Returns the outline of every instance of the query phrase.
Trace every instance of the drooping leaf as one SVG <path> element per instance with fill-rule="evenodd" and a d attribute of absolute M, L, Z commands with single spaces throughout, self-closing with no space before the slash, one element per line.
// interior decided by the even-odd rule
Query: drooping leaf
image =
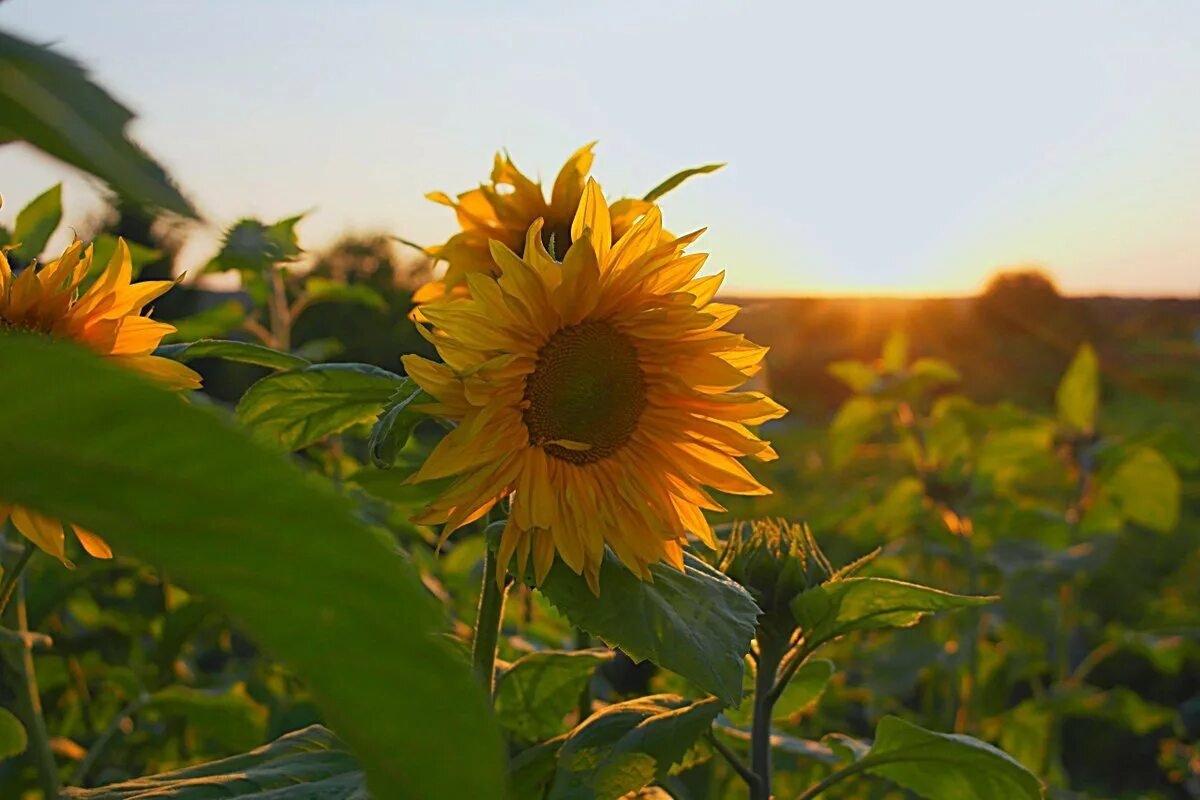
<path fill-rule="evenodd" d="M 380 310 L 387 309 L 387 304 L 382 295 L 367 285 L 359 284 L 348 284 L 317 276 L 312 276 L 305 281 L 305 291 L 308 296 L 308 304 L 328 302 L 336 302 L 356 304 Z"/>
<path fill-rule="evenodd" d="M 394 393 L 407 380 L 380 368 L 364 364 L 341 363 L 314 365 L 267 376 L 250 387 L 237 404 L 237 417 L 262 438 L 289 451 L 300 450 L 356 424 L 369 422 L 378 416 Z"/>
<path fill-rule="evenodd" d="M 19 755 L 24 752 L 27 746 L 27 735 L 24 727 L 18 718 L 5 708 L 0 707 L 0 761 Z"/>
<path fill-rule="evenodd" d="M 932 732 L 893 716 L 886 716 L 878 723 L 874 742 L 868 752 L 851 769 L 884 778 L 928 800 L 1041 800 L 1043 793 L 1039 780 L 1016 760 L 996 747 L 969 736 Z"/>
<path fill-rule="evenodd" d="M 958 595 L 919 585 L 878 577 L 852 577 L 817 586 L 797 596 L 792 603 L 792 611 L 805 636 L 806 647 L 813 648 L 822 643 L 854 631 L 911 626 L 930 613 L 986 604 L 997 598 Z"/>
<path fill-rule="evenodd" d="M 542 651 L 529 654 L 517 660 L 503 674 L 497 683 L 494 706 L 501 725 L 530 741 L 540 741 L 563 733 L 563 718 L 576 707 L 582 691 L 599 665 L 612 659 L 615 654 L 609 650 L 595 649 L 575 652 L 557 651 Z"/>
<path fill-rule="evenodd" d="M 170 358 L 184 363 L 200 358 L 216 358 L 255 365 L 277 370 L 288 370 L 303 369 L 311 366 L 310 362 L 303 358 L 255 343 L 229 340 L 202 339 L 193 342 L 164 345 L 155 350 L 155 355 Z"/>
<path fill-rule="evenodd" d="M 257 274 L 276 264 L 291 261 L 302 253 L 295 228 L 305 215 L 299 214 L 268 225 L 256 219 L 246 218 L 235 223 L 225 231 L 221 251 L 204 267 L 203 272 L 236 271 L 242 273 Z"/>
<path fill-rule="evenodd" d="M 249 749 L 261 745 L 266 733 L 267 709 L 256 702 L 246 692 L 244 686 L 239 684 L 223 692 L 212 692 L 179 685 L 169 686 L 154 693 L 145 707 L 169 716 L 182 717 L 199 736 L 219 743 L 225 752 Z"/>
<path fill-rule="evenodd" d="M 12 240 L 20 245 L 14 249 L 13 253 L 25 263 L 41 256 L 49 239 L 62 219 L 62 206 L 61 201 L 62 187 L 61 182 L 40 195 L 23 208 L 18 214 L 12 234 Z"/>
<path fill-rule="evenodd" d="M 1081 345 L 1057 388 L 1056 399 L 1059 423 L 1069 432 L 1088 435 L 1094 432 L 1099 398 L 1099 366 L 1095 351 L 1089 343 Z"/>
<path fill-rule="evenodd" d="M 433 402 L 433 398 L 409 380 L 405 380 L 392 394 L 384 411 L 378 418 L 372 429 L 368 442 L 368 452 L 373 465 L 380 469 L 389 469 L 395 465 L 398 455 L 408 442 L 416 425 L 427 417 L 411 408 L 414 404 Z"/>
<path fill-rule="evenodd" d="M 878 373 L 869 364 L 856 360 L 844 360 L 830 364 L 827 368 L 828 372 L 857 394 L 865 393 L 878 378 Z"/>
<path fill-rule="evenodd" d="M 78 63 L 48 49 L 0 32 L 0 142 L 18 139 L 107 182 L 114 191 L 139 203 L 195 218 L 195 210 L 174 186 L 162 168 L 126 136 L 125 128 L 134 115 L 93 82 Z"/>
<path fill-rule="evenodd" d="M 567 735 L 558 753 L 558 762 L 547 800 L 616 800 L 668 775 L 671 767 L 684 759 L 695 744 L 709 729 L 723 703 L 714 697 L 691 703 L 676 695 L 655 695 L 608 706 L 595 714 Z"/>
<path fill-rule="evenodd" d="M 149 797 L 165 800 L 212 800 L 216 798 L 249 800 L 285 797 L 289 800 L 370 800 L 363 774 L 352 756 L 330 731 L 316 725 L 288 734 L 268 745 L 247 753 L 174 771 L 91 789 L 67 788 L 61 796 L 69 800 L 138 800 Z"/>
<path fill-rule="evenodd" d="M 1172 530 L 1178 522 L 1182 490 L 1180 477 L 1174 468 L 1158 451 L 1148 447 L 1137 447 L 1102 484 L 1102 493 L 1114 501 L 1123 516 L 1127 519 L 1154 530 L 1165 532 Z"/>
<path fill-rule="evenodd" d="M 741 699 L 744 662 L 760 611 L 746 590 L 691 554 L 685 554 L 685 572 L 661 565 L 652 566 L 654 581 L 641 581 L 622 565 L 608 549 L 601 567 L 599 598 L 592 594 L 584 578 L 576 574 L 560 559 L 556 561 L 539 590 L 575 625 L 621 650 L 636 661 L 649 660 L 680 675 L 733 705 Z"/>
<path fill-rule="evenodd" d="M 352 505 L 320 480 L 254 442 L 229 422 L 83 349 L 58 340 L 10 334 L 0 338 L 0 416 L 22 424 L 0 426 L 0 501 L 19 504 L 100 532 L 117 553 L 139 557 L 162 568 L 180 586 L 210 598 L 265 650 L 291 667 L 305 681 L 331 725 L 353 750 L 366 770 L 375 796 L 432 800 L 450 797 L 498 799 L 503 776 L 498 732 L 479 687 L 460 658 L 436 634 L 444 624 L 441 609 L 431 599 L 413 569 L 356 517 Z M 87 391 L 62 391 L 64 376 Z"/>
<path fill-rule="evenodd" d="M 708 174 L 716 171 L 723 167 L 725 163 L 714 163 L 706 165 L 685 169 L 671 176 L 649 191 L 643 199 L 649 202 L 655 202 L 664 195 L 676 188 L 689 178 L 701 174 Z"/>
<path fill-rule="evenodd" d="M 164 342 L 171 343 L 192 342 L 202 339 L 218 338 L 227 335 L 241 326 L 246 317 L 246 309 L 240 301 L 231 299 L 183 318 L 171 320 L 177 331 L 166 336 Z"/>

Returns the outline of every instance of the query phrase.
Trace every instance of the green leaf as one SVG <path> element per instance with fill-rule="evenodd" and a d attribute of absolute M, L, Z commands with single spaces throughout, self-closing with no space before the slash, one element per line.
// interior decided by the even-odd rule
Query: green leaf
<path fill-rule="evenodd" d="M 267 376 L 250 387 L 239 402 L 237 408 L 238 418 L 264 440 L 290 451 L 300 450 L 354 425 L 372 421 L 383 409 L 396 390 L 406 379 L 374 366 L 363 364 L 344 363 L 315 365 Z"/>
<path fill-rule="evenodd" d="M 93 278 L 99 275 L 107 266 L 118 245 L 118 238 L 108 234 L 101 234 L 93 240 L 93 261 L 88 275 Z M 126 240 L 126 245 L 130 253 L 133 277 L 137 277 L 144 267 L 162 258 L 162 251 Z"/>
<path fill-rule="evenodd" d="M 714 163 L 706 165 L 685 169 L 673 175 L 649 191 L 643 199 L 649 202 L 654 202 L 683 183 L 687 179 L 696 175 L 713 173 L 723 167 L 725 163 Z"/>
<path fill-rule="evenodd" d="M 315 725 L 308 728 L 287 734 L 264 748 L 217 761 L 93 789 L 67 788 L 61 795 L 67 800 L 139 800 L 150 796 L 166 800 L 193 800 L 273 798 L 285 797 L 289 800 L 369 800 L 362 772 L 351 755 L 329 730 Z"/>
<path fill-rule="evenodd" d="M 599 598 L 591 593 L 584 578 L 576 574 L 560 559 L 556 560 L 539 591 L 574 624 L 638 661 L 647 660 L 673 671 L 733 705 L 741 699 L 744 662 L 760 611 L 747 591 L 698 558 L 685 553 L 685 572 L 663 565 L 652 565 L 653 581 L 641 581 L 606 550 L 601 569 Z"/>
<path fill-rule="evenodd" d="M 1094 433 L 1099 399 L 1099 368 L 1096 354 L 1090 343 L 1081 345 L 1057 388 L 1056 399 L 1059 421 L 1063 428 L 1072 433 L 1088 435 Z"/>
<path fill-rule="evenodd" d="M 558 753 L 566 736 L 564 735 L 523 750 L 512 758 L 509 763 L 508 790 L 505 797 L 511 800 L 543 800 L 555 773 Z"/>
<path fill-rule="evenodd" d="M 305 280 L 305 291 L 308 296 L 307 301 L 309 305 L 326 302 L 337 302 L 355 304 L 379 310 L 386 310 L 387 304 L 383 296 L 369 286 L 362 284 L 349 284 L 317 276 Z"/>
<path fill-rule="evenodd" d="M 255 365 L 277 370 L 304 369 L 312 365 L 306 359 L 255 343 L 227 340 L 203 339 L 198 341 L 160 346 L 153 355 L 175 359 L 184 363 L 200 358 L 216 358 Z"/>
<path fill-rule="evenodd" d="M 156 710 L 165 715 L 185 718 L 192 729 L 203 738 L 218 743 L 223 752 L 245 750 L 261 745 L 265 736 L 268 710 L 251 699 L 242 684 L 238 684 L 223 692 L 206 691 L 184 686 L 170 686 L 153 693 L 145 709 Z"/>
<path fill-rule="evenodd" d="M 104 180 L 117 193 L 145 205 L 157 207 L 189 217 L 197 217 L 193 208 L 180 194 L 161 167 L 125 136 L 125 128 L 134 115 L 90 80 L 82 67 L 71 59 L 12 36 L 0 32 L 0 140 L 21 139 L 48 154 Z"/>
<path fill-rule="evenodd" d="M 839 409 L 829 429 L 831 456 L 834 467 L 840 467 L 847 463 L 857 446 L 868 440 L 883 429 L 885 419 L 889 406 L 869 396 L 855 396 L 846 401 Z"/>
<path fill-rule="evenodd" d="M 805 636 L 806 647 L 812 649 L 820 644 L 854 631 L 915 625 L 925 615 L 936 612 L 986 604 L 997 598 L 958 595 L 919 585 L 878 577 L 852 577 L 823 584 L 802 593 L 792 601 L 792 611 Z"/>
<path fill-rule="evenodd" d="M 1180 718 L 1176 710 L 1149 702 L 1127 686 L 1119 686 L 1106 690 L 1084 685 L 1056 687 L 1055 692 L 1038 704 L 1057 718 L 1068 717 L 1096 719 L 1111 722 L 1127 729 L 1141 737 L 1161 728 L 1168 728 Z"/>
<path fill-rule="evenodd" d="M 1139 447 L 1115 469 L 1111 477 L 1101 483 L 1101 492 L 1115 502 L 1123 517 L 1151 529 L 1164 532 L 1174 529 L 1178 522 L 1181 502 L 1181 480 L 1173 466 L 1157 451 L 1148 447 Z"/>
<path fill-rule="evenodd" d="M 709 730 L 723 703 L 714 697 L 692 703 L 676 695 L 655 695 L 612 705 L 596 713 L 568 735 L 558 753 L 558 763 L 547 800 L 616 800 L 668 775 L 671 767 L 685 759 L 694 744 Z"/>
<path fill-rule="evenodd" d="M 498 731 L 477 681 L 440 635 L 444 614 L 424 588 L 414 568 L 357 517 L 353 505 L 321 480 L 259 445 L 226 420 L 82 348 L 49 338 L 11 334 L 0 338 L 0 418 L 22 420 L 20 425 L 0 425 L 0 499 L 80 524 L 103 535 L 117 553 L 142 558 L 164 570 L 174 583 L 210 598 L 270 655 L 289 665 L 304 680 L 331 725 L 354 751 L 367 772 L 374 796 L 431 800 L 452 797 L 494 800 L 501 795 L 502 763 Z M 62 391 L 64 375 L 87 391 Z"/>
<path fill-rule="evenodd" d="M 295 228 L 296 224 L 304 218 L 303 213 L 267 225 L 257 219 L 245 218 L 233 224 L 225 233 L 220 252 L 204 267 L 203 272 L 215 272 L 234 271 L 257 274 L 277 264 L 293 260 L 302 253 Z"/>
<path fill-rule="evenodd" d="M 909 351 L 909 336 L 902 330 L 897 329 L 890 334 L 883 347 L 881 357 L 881 365 L 885 371 L 894 373 L 902 371 L 908 363 Z"/>
<path fill-rule="evenodd" d="M 27 746 L 27 735 L 24 727 L 17 717 L 6 709 L 0 707 L 0 760 L 6 759 L 22 754 Z"/>
<path fill-rule="evenodd" d="M 414 404 L 434 402 L 434 398 L 406 378 L 404 383 L 395 390 L 382 414 L 381 413 L 372 429 L 368 442 L 368 452 L 373 465 L 380 469 L 389 469 L 395 465 L 398 455 L 408 442 L 416 425 L 428 417 L 410 408 Z"/>
<path fill-rule="evenodd" d="M 836 670 L 833 662 L 826 659 L 811 659 L 803 664 L 797 671 L 779 698 L 773 711 L 774 718 L 783 719 L 805 710 L 819 700 Z"/>
<path fill-rule="evenodd" d="M 563 718 L 575 709 L 582 691 L 600 664 L 611 661 L 615 654 L 610 650 L 544 651 L 529 654 L 515 661 L 497 682 L 494 706 L 501 725 L 529 741 L 548 739 L 564 732 Z"/>
<path fill-rule="evenodd" d="M 806 708 L 819 700 L 835 671 L 833 662 L 823 659 L 810 659 L 799 668 L 778 699 L 773 710 L 773 719 L 782 721 Z M 747 695 L 738 707 L 724 709 L 723 716 L 736 725 L 745 727 L 751 724 L 753 716 L 753 699 Z M 747 692 L 752 691 L 752 685 L 746 688 Z"/>
<path fill-rule="evenodd" d="M 879 376 L 877 372 L 869 364 L 856 360 L 845 360 L 831 363 L 826 370 L 854 392 L 859 394 L 864 393 L 875 383 Z"/>
<path fill-rule="evenodd" d="M 1041 800 L 1043 793 L 1038 779 L 1015 759 L 992 745 L 965 735 L 932 732 L 893 716 L 886 716 L 878 723 L 874 742 L 867 754 L 848 769 L 882 777 L 928 800 Z"/>
<path fill-rule="evenodd" d="M 939 359 L 925 357 L 916 360 L 908 369 L 909 375 L 914 378 L 919 380 L 928 385 L 941 385 L 957 383 L 962 379 L 959 372 L 947 362 Z"/>
<path fill-rule="evenodd" d="M 61 183 L 54 186 L 33 200 L 19 212 L 11 238 L 20 245 L 13 251 L 21 260 L 28 262 L 40 256 L 53 232 L 58 226 L 62 217 L 62 206 L 61 201 L 62 187 Z"/>
<path fill-rule="evenodd" d="M 246 311 L 242 303 L 236 300 L 229 300 L 183 318 L 172 320 L 177 329 L 174 333 L 168 335 L 164 341 L 172 343 L 187 342 L 224 336 L 239 328 L 245 319 Z"/>

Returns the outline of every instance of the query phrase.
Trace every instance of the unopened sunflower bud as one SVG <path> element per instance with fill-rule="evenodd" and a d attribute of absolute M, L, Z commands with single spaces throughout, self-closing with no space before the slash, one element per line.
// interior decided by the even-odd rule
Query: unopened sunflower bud
<path fill-rule="evenodd" d="M 792 601 L 798 594 L 830 579 L 834 572 L 806 525 L 793 523 L 780 519 L 764 519 L 736 525 L 721 556 L 720 567 L 724 573 L 747 589 L 763 611 L 759 626 L 769 626 L 784 634 L 794 630 L 795 624 L 790 607 Z"/>

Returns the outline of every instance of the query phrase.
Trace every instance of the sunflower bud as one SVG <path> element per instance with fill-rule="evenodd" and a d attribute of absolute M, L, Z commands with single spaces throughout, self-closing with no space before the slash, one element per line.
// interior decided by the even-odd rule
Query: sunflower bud
<path fill-rule="evenodd" d="M 748 524 L 737 523 L 721 556 L 720 567 L 724 573 L 747 589 L 763 611 L 759 627 L 768 627 L 785 636 L 796 628 L 790 607 L 792 600 L 800 593 L 828 580 L 834 571 L 806 525 L 793 523 L 780 519 L 761 519 Z"/>

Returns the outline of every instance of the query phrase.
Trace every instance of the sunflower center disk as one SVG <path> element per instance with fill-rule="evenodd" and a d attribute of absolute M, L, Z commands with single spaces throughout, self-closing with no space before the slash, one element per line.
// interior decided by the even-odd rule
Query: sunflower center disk
<path fill-rule="evenodd" d="M 552 456 L 576 464 L 592 463 L 614 454 L 633 434 L 646 403 L 645 379 L 638 363 L 637 350 L 627 337 L 606 322 L 589 322 L 559 330 L 539 351 L 536 369 L 526 380 L 524 421 L 532 444 L 543 447 Z M 549 442 L 563 440 L 591 446 L 582 450 Z"/>

